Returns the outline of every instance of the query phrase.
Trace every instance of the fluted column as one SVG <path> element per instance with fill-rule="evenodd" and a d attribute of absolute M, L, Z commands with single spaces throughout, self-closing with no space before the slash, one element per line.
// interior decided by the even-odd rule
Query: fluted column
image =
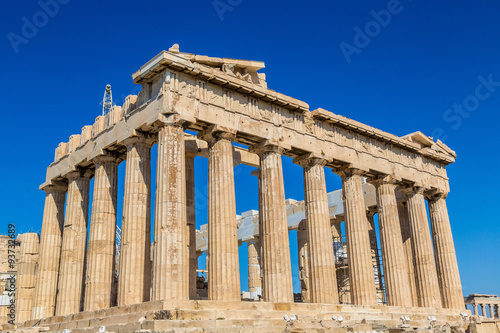
<path fill-rule="evenodd" d="M 420 187 L 409 188 L 401 189 L 402 192 L 406 194 L 411 233 L 412 245 L 414 256 L 414 269 L 418 301 L 418 307 L 442 308 L 442 305 L 435 263 L 434 254 L 424 197 L 424 188 Z"/>
<path fill-rule="evenodd" d="M 299 224 L 297 231 L 297 244 L 298 254 L 299 274 L 299 278 L 302 298 L 303 302 L 307 303 L 311 302 L 310 274 L 310 259 L 308 242 L 306 220 L 302 220 Z"/>
<path fill-rule="evenodd" d="M 439 284 L 444 308 L 461 309 L 465 307 L 455 249 L 449 217 L 445 198 L 445 194 L 428 195 L 429 210 L 436 263 Z"/>
<path fill-rule="evenodd" d="M 372 263 L 374 271 L 375 281 L 377 297 L 377 302 L 384 303 L 385 298 L 382 278 L 382 274 L 380 258 L 376 231 L 375 226 L 375 221 L 374 216 L 376 212 L 376 209 L 371 208 L 367 210 L 367 217 L 369 224 L 369 236 L 370 240 L 371 252 Z"/>
<path fill-rule="evenodd" d="M 158 141 L 158 161 L 157 161 L 155 230 L 153 274 L 153 300 L 168 299 L 189 299 L 189 237 L 187 224 L 185 158 L 184 129 L 180 123 L 165 123 L 160 125 Z"/>
<path fill-rule="evenodd" d="M 187 220 L 189 239 L 188 243 L 189 251 L 189 296 L 192 300 L 198 298 L 197 291 L 197 279 L 198 257 L 196 251 L 196 221 L 195 198 L 195 181 L 194 159 L 196 155 L 186 152 L 185 162 L 186 184 L 186 198 Z"/>
<path fill-rule="evenodd" d="M 396 184 L 388 177 L 383 179 L 379 179 L 374 182 L 376 189 L 376 195 L 378 210 L 378 217 L 382 254 L 382 258 L 384 265 L 385 288 L 387 301 L 387 305 L 392 306 L 397 306 L 412 307 L 412 301 L 409 286 L 407 267 L 402 240 L 400 223 L 398 213 L 395 191 Z"/>
<path fill-rule="evenodd" d="M 273 145 L 260 145 L 252 149 L 260 156 L 259 197 L 259 231 L 261 243 L 261 259 L 263 274 L 263 295 L 264 301 L 273 302 L 293 302 L 293 291 L 289 241 L 283 177 L 281 155 L 283 148 Z"/>
<path fill-rule="evenodd" d="M 59 272 L 60 257 L 62 240 L 62 231 L 64 223 L 64 212 L 65 196 L 67 189 L 67 185 L 63 185 L 49 186 L 43 189 L 46 193 L 40 242 L 40 252 L 37 272 L 36 273 L 36 281 L 35 293 L 33 302 L 32 319 L 39 319 L 54 316 L 55 310 L 57 287 Z"/>
<path fill-rule="evenodd" d="M 489 304 L 490 316 L 491 318 L 495 318 L 494 310 L 494 306 L 493 304 Z"/>
<path fill-rule="evenodd" d="M 150 152 L 152 140 L 142 136 L 127 138 L 124 142 L 127 148 L 126 169 L 124 184 L 124 193 L 122 227 L 118 289 L 118 305 L 129 305 L 148 301 L 150 297 L 151 273 L 151 225 L 150 221 L 151 201 L 151 185 Z"/>
<path fill-rule="evenodd" d="M 481 304 L 482 312 L 482 316 L 486 318 L 487 318 L 487 315 L 486 304 Z"/>
<path fill-rule="evenodd" d="M 85 261 L 85 257 L 87 241 L 87 230 L 89 198 L 89 189 L 90 175 L 88 171 L 76 171 L 70 173 L 66 176 L 69 180 L 65 220 L 62 243 L 60 265 L 60 270 L 56 308 L 56 315 L 60 316 L 80 312 L 82 308 L 84 287 Z"/>
<path fill-rule="evenodd" d="M 306 223 L 309 254 L 310 274 L 310 299 L 312 303 L 318 303 L 335 304 L 339 303 L 333 245 L 331 235 L 330 218 L 324 170 L 327 161 L 320 158 L 313 158 L 306 156 L 302 156 L 293 161 L 303 167 L 305 197 Z"/>
<path fill-rule="evenodd" d="M 475 302 L 473 305 L 474 313 L 474 315 L 479 315 L 478 312 L 478 306 Z"/>
<path fill-rule="evenodd" d="M 260 255 L 260 245 L 258 237 L 255 237 L 247 242 L 248 246 L 248 285 L 251 299 L 256 299 L 260 296 L 262 296 L 262 282 L 261 278 Z"/>
<path fill-rule="evenodd" d="M 412 302 L 412 306 L 418 306 L 418 301 L 415 278 L 414 269 L 414 257 L 411 239 L 411 232 L 409 219 L 408 214 L 408 208 L 406 202 L 398 202 L 397 205 L 400 224 L 401 230 L 401 236 L 402 240 L 407 271 L 408 275 L 409 289 L 411 297 Z"/>
<path fill-rule="evenodd" d="M 235 137 L 234 133 L 226 132 L 213 127 L 203 131 L 197 136 L 208 142 L 209 151 L 208 164 L 208 248 L 209 264 L 208 299 L 213 300 L 240 301 L 241 297 L 239 268 L 236 211 L 233 163 L 232 141 Z"/>
<path fill-rule="evenodd" d="M 87 256 L 87 266 L 85 284 L 85 293 L 84 310 L 87 311 L 109 308 L 114 305 L 113 295 L 115 258 L 115 254 L 117 207 L 117 183 L 118 165 L 119 161 L 116 157 L 109 155 L 102 155 L 94 159 L 95 167 L 94 187 L 92 204 L 88 251 Z"/>
<path fill-rule="evenodd" d="M 39 235 L 36 233 L 26 233 L 18 235 L 18 240 L 20 241 L 19 260 L 17 268 L 16 289 L 16 322 L 21 323 L 31 319 L 33 298 L 35 289 L 35 281 L 37 263 L 39 258 Z"/>
<path fill-rule="evenodd" d="M 362 172 L 357 169 L 345 169 L 338 172 L 342 179 L 342 185 L 344 204 L 346 236 L 347 242 L 348 262 L 351 303 L 358 305 L 376 305 L 377 301 L 374 274 L 371 255 L 371 249 L 369 235 L 370 226 L 366 215 L 361 177 Z"/>

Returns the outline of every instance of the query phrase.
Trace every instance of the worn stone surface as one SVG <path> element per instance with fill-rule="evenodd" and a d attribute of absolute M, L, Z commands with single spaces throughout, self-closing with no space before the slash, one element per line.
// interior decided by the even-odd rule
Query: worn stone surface
<path fill-rule="evenodd" d="M 251 299 L 259 299 L 259 296 L 262 297 L 262 282 L 261 273 L 260 246 L 260 242 L 257 236 L 247 242 L 248 246 L 248 286 Z"/>
<path fill-rule="evenodd" d="M 409 289 L 411 297 L 412 302 L 412 306 L 418 306 L 418 298 L 417 294 L 413 262 L 414 258 L 411 237 L 411 232 L 407 203 L 405 202 L 398 202 L 397 206 L 398 210 L 398 214 L 400 223 L 403 246 L 406 264 L 408 275 Z"/>
<path fill-rule="evenodd" d="M 317 158 L 309 158 L 295 160 L 303 167 L 306 210 L 306 222 L 308 251 L 310 274 L 310 301 L 314 303 L 319 303 L 336 304 L 339 302 L 335 267 L 335 262 L 332 242 L 328 202 L 324 170 L 325 160 Z"/>
<path fill-rule="evenodd" d="M 19 234 L 17 239 L 20 243 L 19 255 L 19 259 L 17 267 L 16 292 L 16 322 L 20 323 L 31 319 L 33 298 L 35 289 L 36 275 L 36 269 L 39 256 L 39 235 L 36 233 L 26 233 L 22 234 Z"/>
<path fill-rule="evenodd" d="M 87 266 L 85 284 L 85 289 L 84 310 L 88 311 L 108 308 L 115 305 L 116 299 L 112 299 L 117 295 L 112 289 L 116 288 L 114 274 L 116 227 L 117 211 L 118 165 L 119 161 L 116 157 L 109 155 L 103 155 L 95 159 L 96 168 L 94 180 L 94 185 L 87 257 Z"/>
<path fill-rule="evenodd" d="M 152 294 L 153 300 L 168 299 L 189 299 L 189 238 L 187 222 L 185 159 L 184 130 L 180 123 L 167 123 L 161 125 L 159 133 L 158 144 L 157 181 L 155 212 L 155 221 Z"/>
<path fill-rule="evenodd" d="M 241 299 L 237 229 L 233 163 L 232 152 L 232 141 L 235 137 L 234 133 L 230 133 L 214 127 L 200 133 L 199 137 L 207 141 L 209 146 L 208 171 L 208 250 L 209 262 L 208 269 L 210 276 L 208 283 L 208 296 L 210 300 L 220 300 L 233 301 Z"/>
<path fill-rule="evenodd" d="M 198 298 L 197 291 L 197 279 L 198 257 L 196 249 L 196 227 L 195 184 L 194 159 L 196 155 L 190 154 L 186 152 L 185 162 L 186 186 L 186 211 L 188 232 L 189 262 L 189 295 L 190 299 L 194 299 Z"/>
<path fill-rule="evenodd" d="M 80 171 L 76 171 L 67 175 L 69 181 L 66 207 L 66 211 L 61 250 L 60 267 L 56 305 L 56 315 L 65 315 L 81 311 L 83 307 L 84 285 L 85 266 L 87 242 L 87 232 L 89 197 L 89 190 L 90 176 L 88 172 Z"/>
<path fill-rule="evenodd" d="M 434 308 L 441 308 L 442 304 L 441 299 L 432 243 L 424 197 L 424 188 L 418 187 L 408 188 L 403 190 L 407 197 L 408 214 L 409 218 L 414 259 L 414 270 L 418 302 L 418 306 Z"/>
<path fill-rule="evenodd" d="M 437 271 L 443 304 L 443 307 L 447 308 L 464 309 L 464 302 L 460 277 L 449 217 L 444 193 L 436 196 L 432 196 L 429 201 L 429 211 L 431 223 L 432 236 L 433 240 Z"/>
<path fill-rule="evenodd" d="M 381 242 L 382 258 L 384 265 L 385 288 L 387 301 L 387 305 L 410 307 L 412 306 L 412 298 L 410 293 L 407 268 L 401 234 L 401 229 L 398 214 L 395 190 L 396 186 L 394 181 L 390 178 L 375 180 L 375 184 L 377 191 L 378 211 L 379 229 Z"/>
<path fill-rule="evenodd" d="M 301 293 L 303 302 L 307 303 L 311 302 L 310 271 L 310 259 L 307 232 L 306 220 L 302 220 L 299 225 L 297 232 L 297 243 L 299 271 L 299 277 Z"/>
<path fill-rule="evenodd" d="M 45 201 L 40 242 L 40 251 L 38 268 L 36 274 L 36 281 L 35 293 L 33 302 L 32 319 L 39 319 L 53 316 L 55 312 L 57 286 L 59 275 L 59 269 L 64 219 L 64 212 L 65 196 L 67 189 L 67 185 L 45 187 Z"/>
<path fill-rule="evenodd" d="M 121 247 L 119 280 L 118 285 L 118 305 L 126 305 L 144 302 L 150 300 L 151 268 L 150 252 L 151 226 L 150 218 L 151 204 L 151 183 L 150 154 L 151 140 L 146 137 L 140 136 L 130 138 L 125 141 L 127 148 L 126 173 L 125 173 Z"/>
<path fill-rule="evenodd" d="M 350 293 L 352 304 L 361 305 L 376 305 L 377 301 L 369 235 L 369 230 L 370 226 L 367 218 L 363 201 L 364 200 L 362 186 L 361 177 L 362 171 L 355 169 L 346 169 L 339 172 L 342 178 L 342 186 L 344 199 L 345 213 L 345 222 L 348 256 L 348 260 L 350 287 Z"/>
<path fill-rule="evenodd" d="M 292 276 L 285 202 L 284 184 L 281 157 L 282 148 L 271 145 L 267 145 L 256 150 L 260 157 L 259 194 L 260 226 L 261 254 L 261 259 L 263 275 L 263 300 L 270 302 L 293 302 L 293 295 Z"/>

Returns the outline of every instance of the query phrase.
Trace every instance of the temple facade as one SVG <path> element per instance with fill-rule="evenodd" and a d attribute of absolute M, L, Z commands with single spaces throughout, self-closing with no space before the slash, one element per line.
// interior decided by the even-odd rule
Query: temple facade
<path fill-rule="evenodd" d="M 267 88 L 262 62 L 209 57 L 180 52 L 176 46 L 160 53 L 133 74 L 133 82 L 143 86 L 138 96 L 128 96 L 123 106 L 117 106 L 56 148 L 54 162 L 48 167 L 46 180 L 40 187 L 46 194 L 36 271 L 28 270 L 36 282 L 28 324 L 40 320 L 50 326 L 53 318 L 86 318 L 86 314 L 116 307 L 121 309 L 142 304 L 183 304 L 201 298 L 197 292 L 197 261 L 202 251 L 207 253 L 208 287 L 207 304 L 242 304 L 238 250 L 239 241 L 248 242 L 249 287 L 252 301 L 258 296 L 259 304 L 288 304 L 284 309 L 294 309 L 294 300 L 288 231 L 298 229 L 301 272 L 304 276 L 303 301 L 316 307 L 319 314 L 329 307 L 343 313 L 338 305 L 348 303 L 349 309 L 397 314 L 418 313 L 419 320 L 427 321 L 426 315 L 438 316 L 438 321 L 462 323 L 471 312 L 466 312 L 446 201 L 450 189 L 445 167 L 454 162 L 457 154 L 440 141 L 436 142 L 420 132 L 400 137 L 322 109 L 310 110 L 306 103 Z M 234 167 L 237 163 L 256 167 L 252 174 L 258 177 L 259 206 L 246 230 L 238 221 L 235 202 Z M 284 190 L 288 180 L 283 177 L 282 156 L 290 157 L 303 168 L 305 197 L 299 218 L 291 221 Z M 194 158 L 208 158 L 208 222 L 202 237 L 195 227 Z M 345 267 L 349 284 L 349 297 L 342 296 L 335 236 L 340 238 L 342 222 L 345 233 Z M 324 175 L 330 171 L 342 179 L 342 189 L 334 201 L 327 192 Z M 123 205 L 119 266 L 115 261 L 117 207 L 119 200 Z M 151 147 L 157 144 L 156 194 L 151 194 Z M 125 162 L 125 178 L 118 179 L 117 167 Z M 376 230 L 379 230 L 381 258 L 373 255 L 378 248 Z M 118 198 L 117 183 L 124 183 L 124 196 Z M 93 196 L 89 203 L 90 181 L 93 177 Z M 152 197 L 154 201 L 154 222 L 151 218 Z M 378 214 L 378 229 L 374 225 L 374 214 Z"/>

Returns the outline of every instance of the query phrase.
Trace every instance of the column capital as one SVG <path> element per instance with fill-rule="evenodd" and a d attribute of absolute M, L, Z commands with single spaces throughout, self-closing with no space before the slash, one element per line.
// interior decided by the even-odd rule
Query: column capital
<path fill-rule="evenodd" d="M 212 125 L 198 133 L 197 137 L 209 143 L 216 141 L 223 140 L 234 141 L 236 137 L 237 131 L 229 128 L 218 125 Z"/>
<path fill-rule="evenodd" d="M 189 119 L 191 120 L 186 119 L 179 114 L 175 113 L 173 114 L 160 114 L 158 118 L 154 123 L 157 127 L 170 126 L 180 126 L 184 128 L 185 128 L 191 123 L 195 122 L 195 119 Z"/>
<path fill-rule="evenodd" d="M 103 151 L 101 154 L 93 158 L 92 157 L 92 162 L 96 164 L 119 164 L 119 163 L 124 160 L 117 155 L 108 151 Z"/>
<path fill-rule="evenodd" d="M 342 179 L 351 177 L 356 175 L 358 176 L 362 176 L 369 170 L 365 170 L 357 166 L 353 166 L 352 164 L 348 164 L 348 165 L 341 166 L 331 170 L 342 178 Z"/>
<path fill-rule="evenodd" d="M 382 175 L 382 176 L 367 178 L 367 182 L 371 184 L 376 188 L 382 185 L 399 185 L 397 184 L 401 181 L 400 177 L 399 179 L 393 175 Z"/>
<path fill-rule="evenodd" d="M 313 153 L 306 153 L 308 154 L 301 155 L 293 159 L 293 163 L 297 164 L 305 168 L 306 167 L 313 166 L 317 165 L 324 166 L 328 163 L 328 160 L 317 154 Z"/>
<path fill-rule="evenodd" d="M 416 194 L 424 194 L 424 193 L 426 190 L 426 188 L 420 185 L 412 184 L 414 185 L 404 186 L 405 185 L 401 186 L 398 187 L 398 191 L 402 193 L 407 197 Z"/>
<path fill-rule="evenodd" d="M 123 140 L 122 143 L 127 147 L 134 144 L 139 144 L 149 147 L 147 148 L 151 148 L 156 140 L 151 134 L 143 132 L 135 131 L 134 130 L 134 135 L 130 137 Z"/>
<path fill-rule="evenodd" d="M 443 191 L 439 189 L 432 189 L 424 192 L 424 194 L 425 196 L 428 201 L 433 202 L 442 199 L 446 199 L 448 194 L 448 193 Z"/>
<path fill-rule="evenodd" d="M 261 155 L 267 152 L 275 152 L 281 155 L 285 151 L 292 148 L 288 145 L 282 142 L 280 142 L 273 140 L 263 140 L 263 141 L 250 147 L 248 152 L 252 152 L 260 156 Z"/>
<path fill-rule="evenodd" d="M 65 182 L 58 182 L 60 181 L 55 182 L 51 181 L 50 183 L 41 189 L 47 193 L 52 192 L 67 192 L 68 184 Z"/>
<path fill-rule="evenodd" d="M 65 175 L 64 176 L 69 180 L 80 178 L 92 179 L 94 173 L 93 170 L 80 168 L 76 168 L 72 171 L 71 171 Z"/>

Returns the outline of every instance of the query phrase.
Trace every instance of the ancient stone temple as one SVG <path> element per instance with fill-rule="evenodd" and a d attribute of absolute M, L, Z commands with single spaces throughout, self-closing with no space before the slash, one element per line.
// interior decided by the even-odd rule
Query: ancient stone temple
<path fill-rule="evenodd" d="M 471 313 L 465 307 L 446 201 L 450 187 L 445 167 L 456 160 L 456 154 L 444 144 L 419 132 L 399 137 L 322 109 L 310 110 L 308 104 L 267 88 L 263 62 L 201 56 L 180 52 L 177 45 L 161 52 L 132 75 L 134 83 L 143 86 L 138 96 L 128 96 L 123 106 L 117 106 L 56 148 L 54 162 L 48 167 L 46 180 L 40 187 L 46 194 L 30 320 L 18 324 L 19 331 L 31 327 L 60 331 L 87 332 L 181 331 L 195 328 L 201 331 L 281 332 L 310 330 L 351 331 L 427 330 L 451 326 L 457 333 L 469 329 Z M 238 164 L 253 165 L 258 180 L 259 210 L 236 216 L 234 166 Z M 195 229 L 194 159 L 208 158 L 208 224 L 200 230 Z M 286 200 L 284 190 L 289 180 L 283 177 L 282 156 L 293 158 L 295 163 L 303 168 L 305 200 L 299 204 Z M 298 229 L 302 291 L 301 299 L 294 297 L 288 232 Z M 239 243 L 248 242 L 249 293 L 242 299 L 238 249 Z M 208 281 L 205 297 L 197 291 L 197 264 L 200 253 L 207 252 Z M 342 178 L 342 190 L 327 194 L 325 176 L 330 171 Z M 117 202 L 123 205 L 119 265 L 116 260 Z M 157 144 L 156 193 L 151 192 L 151 147 Z M 125 163 L 125 179 L 118 179 L 118 164 Z M 124 184 L 124 197 L 118 197 L 117 184 Z M 475 320 L 474 329 L 487 329 Z M 93 178 L 93 196 L 89 198 L 91 179 Z M 377 229 L 382 257 L 378 256 Z"/>

